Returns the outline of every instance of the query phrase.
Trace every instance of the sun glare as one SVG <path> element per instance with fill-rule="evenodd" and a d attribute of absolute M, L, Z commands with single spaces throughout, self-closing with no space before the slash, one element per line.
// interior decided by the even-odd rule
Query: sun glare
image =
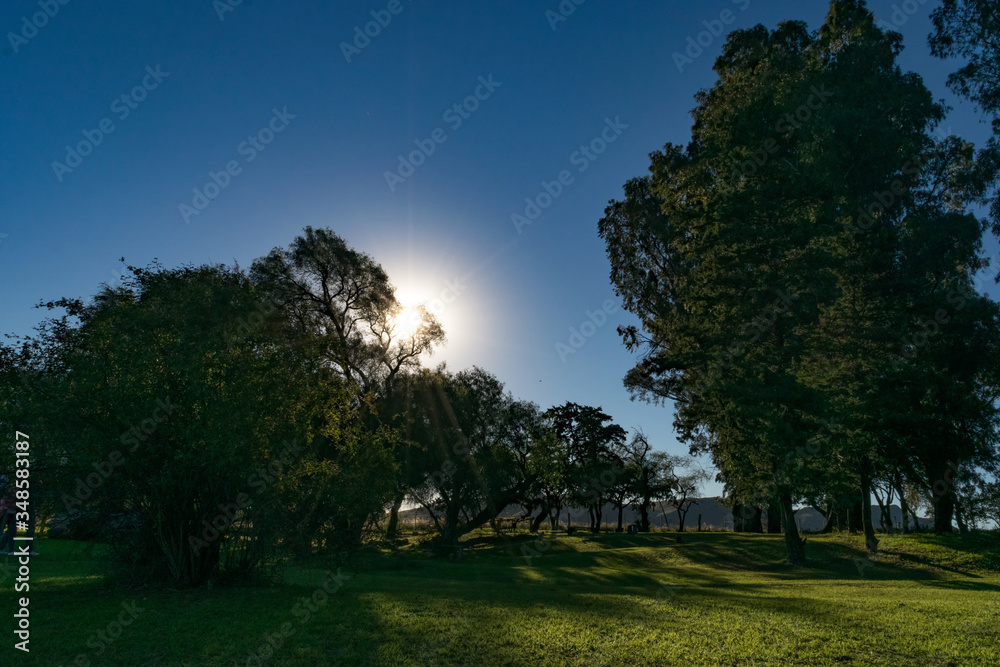
<path fill-rule="evenodd" d="M 417 333 L 422 323 L 421 313 L 413 307 L 405 307 L 394 317 L 394 332 L 398 337 L 407 338 Z"/>

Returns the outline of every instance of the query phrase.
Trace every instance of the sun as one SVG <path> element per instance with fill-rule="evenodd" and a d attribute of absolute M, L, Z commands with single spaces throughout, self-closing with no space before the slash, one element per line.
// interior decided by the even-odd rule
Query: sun
<path fill-rule="evenodd" d="M 423 324 L 423 320 L 421 312 L 416 308 L 409 306 L 405 306 L 393 317 L 393 331 L 399 338 L 409 338 L 416 334 L 420 329 Z"/>

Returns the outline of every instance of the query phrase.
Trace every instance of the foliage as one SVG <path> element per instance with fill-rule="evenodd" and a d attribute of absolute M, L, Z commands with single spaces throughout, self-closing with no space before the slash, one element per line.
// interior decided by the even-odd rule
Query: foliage
<path fill-rule="evenodd" d="M 626 471 L 622 457 L 627 431 L 612 422 L 612 417 L 598 408 L 569 402 L 549 409 L 544 415 L 565 451 L 568 464 L 566 475 L 568 491 L 567 501 L 570 505 L 587 507 L 592 532 L 599 531 L 602 521 L 603 507 Z"/>
<path fill-rule="evenodd" d="M 109 536 L 121 556 L 117 562 L 138 581 L 166 578 L 185 585 L 201 584 L 221 569 L 247 576 L 273 556 L 285 522 L 277 499 L 315 435 L 309 431 L 320 376 L 310 362 L 287 344 L 285 324 L 240 269 L 215 266 L 139 269 L 121 287 L 104 287 L 89 304 L 66 299 L 46 305 L 78 318 L 78 326 L 65 328 L 60 320 L 49 321 L 29 346 L 49 353 L 32 359 L 22 372 L 45 368 L 36 378 L 36 397 L 45 397 L 31 414 L 30 426 L 45 433 L 50 445 L 46 483 L 61 490 L 61 513 L 78 513 L 99 524 L 116 517 L 120 532 Z M 336 414 L 347 401 L 320 402 L 320 408 Z M 336 378 L 327 378 L 325 385 L 335 392 Z"/>
<path fill-rule="evenodd" d="M 293 322 L 302 343 L 314 346 L 322 357 L 340 372 L 343 377 L 366 393 L 372 392 L 381 395 L 399 372 L 418 365 L 419 357 L 443 342 L 445 336 L 439 322 L 424 309 L 419 310 L 421 324 L 413 335 L 401 336 L 396 318 L 402 310 L 387 274 L 371 256 L 348 247 L 344 240 L 331 230 L 306 227 L 287 249 L 275 248 L 266 256 L 255 261 L 250 272 L 253 280 L 271 295 Z"/>
<path fill-rule="evenodd" d="M 774 503 L 780 508 L 790 560 L 802 560 L 803 552 L 792 517 L 792 500 L 847 486 L 866 500 L 874 477 L 917 469 L 900 451 L 914 452 L 917 444 L 893 414 L 908 415 L 906 391 L 935 386 L 928 380 L 956 362 L 968 368 L 965 381 L 947 389 L 975 422 L 952 423 L 947 435 L 952 458 L 980 456 L 992 447 L 991 364 L 996 319 L 988 302 L 978 298 L 940 338 L 947 360 L 922 352 L 915 364 L 900 363 L 898 341 L 969 284 L 978 267 L 982 224 L 965 209 L 983 200 L 991 169 L 967 144 L 954 137 L 935 142 L 929 132 L 945 113 L 916 74 L 902 72 L 896 63 L 902 37 L 878 29 L 863 2 L 832 1 L 825 24 L 813 34 L 800 22 L 784 22 L 771 32 L 761 26 L 731 33 L 715 66 L 719 82 L 697 95 L 691 143 L 684 147 L 669 145 L 651 156 L 651 175 L 626 182 L 624 200 L 611 202 L 598 226 L 612 264 L 611 279 L 626 308 L 638 316 L 642 326 L 620 330 L 626 347 L 642 353 L 641 361 L 626 375 L 625 384 L 640 399 L 674 402 L 676 430 L 694 451 L 708 451 L 735 499 Z M 931 411 L 943 428 L 955 408 Z M 923 468 L 923 483 L 930 486 L 940 470 Z M 919 382 L 900 377 L 925 367 Z M 971 343 L 956 356 L 954 348 L 963 340 Z"/>
<path fill-rule="evenodd" d="M 415 484 L 411 496 L 430 512 L 440 531 L 434 546 L 442 554 L 453 548 L 461 536 L 497 516 L 506 506 L 520 502 L 530 486 L 528 463 L 538 418 L 537 409 L 533 404 L 514 399 L 495 376 L 477 367 L 452 374 L 442 367 L 434 371 L 425 370 L 405 377 L 408 405 L 405 414 L 408 437 L 422 445 L 427 466 L 421 483 Z"/>

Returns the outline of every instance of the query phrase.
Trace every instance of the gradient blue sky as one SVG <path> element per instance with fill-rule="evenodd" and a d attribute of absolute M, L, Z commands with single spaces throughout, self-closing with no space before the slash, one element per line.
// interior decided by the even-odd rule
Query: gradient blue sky
<path fill-rule="evenodd" d="M 497 374 L 514 394 L 545 407 L 569 400 L 604 407 L 625 428 L 643 427 L 659 447 L 682 454 L 683 447 L 673 439 L 670 409 L 630 401 L 621 379 L 636 360 L 621 345 L 615 326 L 632 321 L 619 310 L 574 353 L 561 360 L 556 347 L 614 295 L 608 279 L 609 265 L 595 227 L 609 199 L 620 197 L 622 183 L 647 171 L 649 153 L 667 142 L 687 143 L 694 92 L 716 80 L 711 68 L 724 37 L 714 37 L 702 55 L 679 72 L 672 55 L 707 28 L 702 22 L 731 18 L 726 30 L 803 19 L 818 28 L 828 7 L 826 1 L 713 0 L 655 3 L 587 0 L 553 30 L 546 11 L 558 11 L 559 2 L 431 3 L 399 0 L 401 10 L 348 64 L 341 46 L 390 2 L 243 2 L 221 15 L 212 0 L 116 3 L 113 8 L 69 0 L 26 42 L 3 37 L 0 76 L 0 332 L 28 333 L 43 312 L 33 309 L 38 300 L 92 295 L 101 281 L 111 281 L 123 266 L 237 261 L 245 267 L 275 246 L 286 246 L 305 225 L 332 227 L 354 247 L 372 254 L 406 295 L 431 301 L 457 283 L 458 293 L 440 313 L 449 333 L 449 345 L 428 362 L 446 361 L 454 371 L 477 364 Z M 935 1 L 909 0 L 916 13 L 895 13 L 897 29 L 905 35 L 904 67 L 919 72 L 936 95 L 956 107 L 944 125 L 981 145 L 989 131 L 968 103 L 953 100 L 943 82 L 955 65 L 931 59 L 925 44 Z M 574 179 L 536 222 L 517 231 L 510 218 L 565 169 Z M 448 139 L 392 192 L 383 175 L 439 127 Z M 203 211 L 186 223 L 178 205 L 192 203 L 193 193 L 233 159 L 241 170 Z M 108 118 L 115 129 L 61 182 L 52 164 Z M 296 115 L 250 163 L 238 147 L 270 122 L 274 108 Z M 442 115 L 477 89 L 479 76 L 501 85 L 456 129 Z M 610 117 L 629 127 L 581 172 L 576 150 L 599 136 Z M 169 74 L 125 117 L 111 104 L 146 78 L 147 66 Z M 22 33 L 23 19 L 40 11 L 37 1 L 10 0 L 0 8 L 0 30 Z M 870 3 L 877 18 L 892 23 L 895 11 L 907 3 Z"/>

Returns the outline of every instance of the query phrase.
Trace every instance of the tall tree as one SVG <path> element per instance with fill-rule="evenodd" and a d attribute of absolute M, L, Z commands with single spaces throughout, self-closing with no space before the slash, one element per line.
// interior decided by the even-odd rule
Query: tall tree
<path fill-rule="evenodd" d="M 532 519 L 529 527 L 531 532 L 537 532 L 543 521 L 548 518 L 552 529 L 558 528 L 560 511 L 566 504 L 569 492 L 570 466 L 570 453 L 564 442 L 556 435 L 549 420 L 543 418 L 533 436 L 533 444 L 531 454 L 528 460 L 528 477 L 532 484 L 524 502 L 525 510 L 528 515 L 537 510 L 538 514 Z"/>
<path fill-rule="evenodd" d="M 899 252 L 896 201 L 924 177 L 919 160 L 932 142 L 926 132 L 944 113 L 916 75 L 903 73 L 895 62 L 901 48 L 900 35 L 880 32 L 862 1 L 833 1 L 823 27 L 813 34 L 800 22 L 787 22 L 770 31 L 761 26 L 731 33 L 715 68 L 720 80 L 712 89 L 698 93 L 691 142 L 686 148 L 670 145 L 652 156 L 651 176 L 626 183 L 624 200 L 610 204 L 599 226 L 612 266 L 611 278 L 626 307 L 638 316 L 643 327 L 622 330 L 625 345 L 644 352 L 641 361 L 626 377 L 626 384 L 638 397 L 674 401 L 677 429 L 694 450 L 710 451 L 736 497 L 772 497 L 781 512 L 789 561 L 805 557 L 794 521 L 793 502 L 816 484 L 819 465 L 800 465 L 801 458 L 850 461 L 842 473 L 851 476 L 866 508 L 870 501 L 870 484 L 880 458 L 879 422 L 865 409 L 887 367 L 894 331 L 881 323 L 880 314 L 904 310 L 892 291 Z M 830 418 L 841 414 L 854 416 L 838 428 L 818 452 L 808 448 Z"/>
<path fill-rule="evenodd" d="M 417 317 L 417 326 L 402 321 L 406 313 L 396 298 L 394 288 L 383 268 L 370 256 L 352 248 L 332 230 L 306 227 L 287 249 L 276 248 L 252 264 L 251 276 L 293 326 L 295 343 L 323 360 L 359 391 L 355 399 L 371 432 L 377 430 L 381 421 L 392 422 L 401 403 L 391 400 L 392 386 L 399 375 L 419 368 L 421 358 L 432 353 L 446 338 L 439 322 L 421 305 L 408 315 Z M 395 490 L 391 503 L 387 538 L 394 539 L 399 511 L 406 494 L 422 474 L 420 447 L 404 437 L 396 443 L 394 473 Z"/>
<path fill-rule="evenodd" d="M 569 453 L 570 467 L 568 476 L 570 504 L 587 507 L 591 532 L 599 532 L 602 523 L 604 506 L 625 470 L 621 455 L 627 433 L 598 407 L 582 406 L 571 402 L 548 409 L 544 416 L 549 419 L 556 437 L 563 443 Z"/>

